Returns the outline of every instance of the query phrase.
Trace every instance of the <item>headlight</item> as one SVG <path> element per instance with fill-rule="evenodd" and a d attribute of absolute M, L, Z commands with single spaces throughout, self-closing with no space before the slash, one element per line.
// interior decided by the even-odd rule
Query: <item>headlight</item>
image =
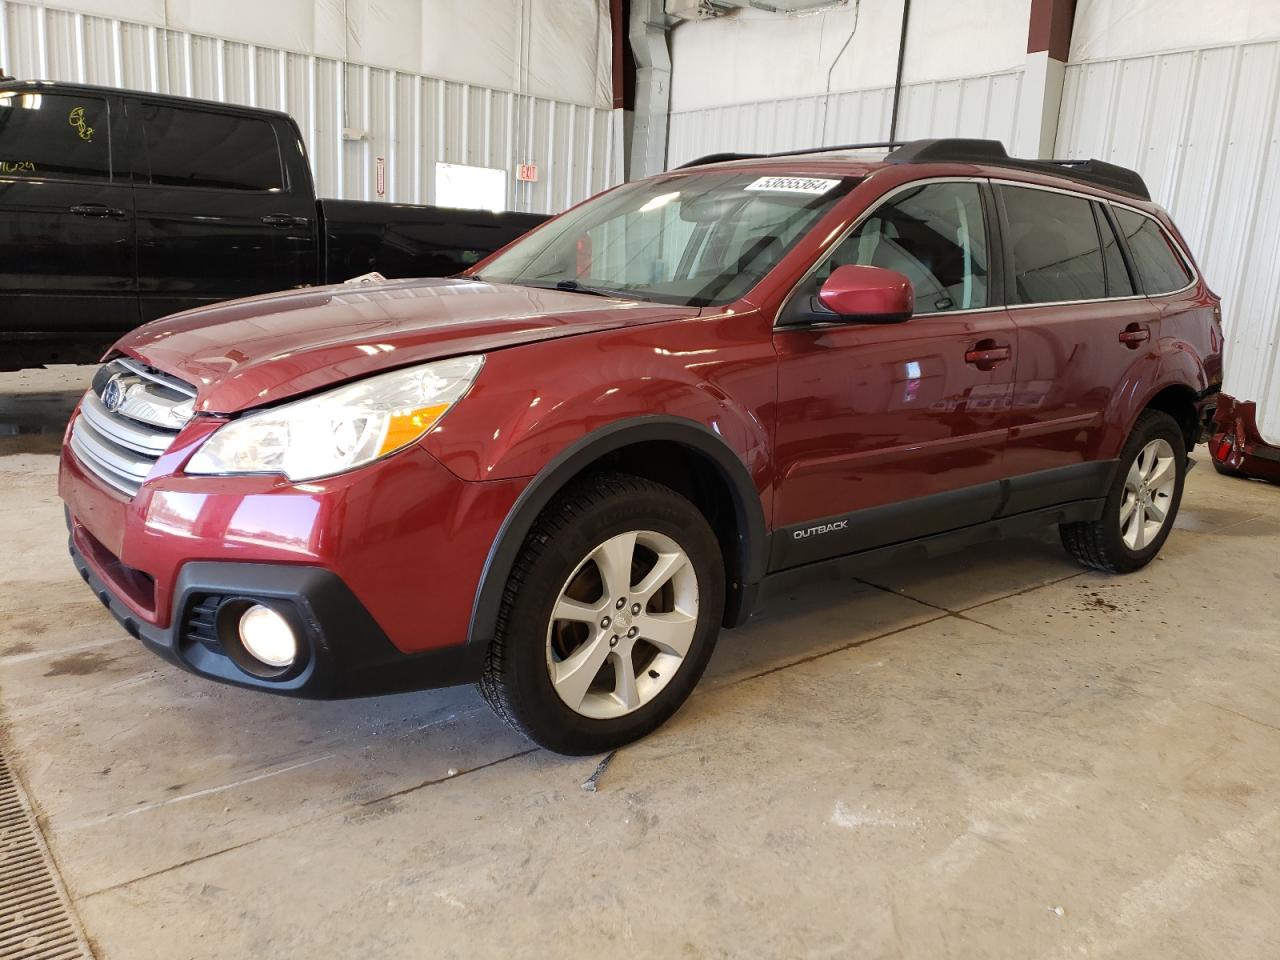
<path fill-rule="evenodd" d="M 432 429 L 456 401 L 465 394 L 483 365 L 483 355 L 450 359 L 379 375 L 309 398 L 245 416 L 227 424 L 213 433 L 187 464 L 186 474 L 280 473 L 297 482 L 333 475 L 365 464 L 411 444 Z"/>

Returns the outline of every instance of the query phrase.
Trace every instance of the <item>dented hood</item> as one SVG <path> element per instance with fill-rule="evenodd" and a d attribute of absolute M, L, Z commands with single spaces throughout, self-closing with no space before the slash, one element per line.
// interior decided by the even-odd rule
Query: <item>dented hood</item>
<path fill-rule="evenodd" d="M 697 316 L 699 309 L 601 298 L 585 294 L 460 279 L 420 279 L 306 289 L 239 300 L 186 312 L 148 324 L 119 341 L 117 349 L 197 386 L 197 412 L 231 413 L 321 389 L 378 372 L 450 356 L 490 351 L 525 343 L 643 323 Z"/>

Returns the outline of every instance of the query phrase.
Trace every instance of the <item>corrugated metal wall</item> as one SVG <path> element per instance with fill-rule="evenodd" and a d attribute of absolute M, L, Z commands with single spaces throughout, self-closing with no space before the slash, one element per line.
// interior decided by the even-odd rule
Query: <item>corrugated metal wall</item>
<path fill-rule="evenodd" d="M 1259 402 L 1261 428 L 1269 441 L 1280 444 L 1280 40 L 1071 64 L 1067 70 L 1056 155 L 1067 157 L 1095 157 L 1139 169 L 1157 200 L 1169 210 L 1187 239 L 1212 288 L 1223 297 L 1227 347 L 1225 389 L 1234 396 Z"/>
<path fill-rule="evenodd" d="M 830 144 L 887 140 L 891 116 L 893 87 L 862 90 L 716 107 L 671 114 L 667 166 L 674 167 L 695 157 L 722 151 L 766 152 Z M 908 84 L 903 89 L 899 112 L 899 139 L 953 136 L 991 137 L 1012 144 L 1015 140 L 1022 71 L 1014 71 L 986 76 Z"/>
<path fill-rule="evenodd" d="M 509 172 L 508 205 L 513 210 L 555 213 L 619 181 L 614 152 L 614 129 L 610 110 L 124 21 L 61 11 L 16 0 L 0 0 L 0 65 L 19 78 L 77 81 L 288 110 L 302 127 L 320 195 L 353 199 L 385 199 L 392 202 L 432 203 L 435 196 L 434 164 L 438 161 L 502 168 Z M 540 171 L 537 183 L 516 182 L 515 165 L 535 161 Z M 375 197 L 376 158 L 386 159 L 386 197 Z M 346 130 L 361 139 L 343 139 Z"/>

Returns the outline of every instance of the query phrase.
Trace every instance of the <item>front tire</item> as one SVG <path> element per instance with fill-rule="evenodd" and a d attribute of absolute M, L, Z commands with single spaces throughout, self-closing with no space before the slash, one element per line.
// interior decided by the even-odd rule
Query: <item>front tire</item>
<path fill-rule="evenodd" d="M 627 474 L 601 474 L 579 480 L 548 506 L 528 535 L 507 584 L 479 691 L 499 716 L 537 744 L 565 755 L 602 753 L 647 735 L 671 717 L 692 692 L 710 658 L 723 614 L 724 569 L 717 539 L 702 514 L 691 502 L 663 485 Z"/>
<path fill-rule="evenodd" d="M 1166 413 L 1147 409 L 1140 415 L 1119 459 L 1117 473 L 1108 492 L 1101 518 L 1097 521 L 1061 524 L 1060 535 L 1064 546 L 1082 565 L 1112 573 L 1132 572 L 1148 564 L 1158 553 L 1171 531 L 1181 500 L 1186 472 L 1185 439 L 1176 421 Z"/>

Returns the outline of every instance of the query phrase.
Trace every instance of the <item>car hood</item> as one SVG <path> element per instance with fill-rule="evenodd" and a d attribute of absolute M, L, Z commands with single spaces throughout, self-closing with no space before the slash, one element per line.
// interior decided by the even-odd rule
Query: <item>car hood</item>
<path fill-rule="evenodd" d="M 234 413 L 379 372 L 449 356 L 484 352 L 536 341 L 617 328 L 621 326 L 698 316 L 699 309 L 602 298 L 584 294 L 462 279 L 423 279 L 305 289 L 239 300 L 185 312 L 147 324 L 117 343 L 117 349 L 196 386 L 198 413 Z"/>

